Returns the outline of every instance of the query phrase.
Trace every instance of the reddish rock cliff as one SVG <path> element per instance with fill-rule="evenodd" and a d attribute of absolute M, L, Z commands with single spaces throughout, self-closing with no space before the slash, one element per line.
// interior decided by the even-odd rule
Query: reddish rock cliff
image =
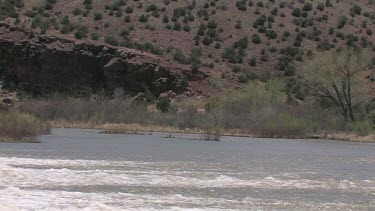
<path fill-rule="evenodd" d="M 183 93 L 188 87 L 188 81 L 191 76 L 191 72 L 189 66 L 179 65 L 165 60 L 161 57 L 135 50 L 125 48 L 113 47 L 98 43 L 86 43 L 55 36 L 31 36 L 26 32 L 21 29 L 15 28 L 0 22 L 0 69 L 5 79 L 5 84 L 15 84 L 34 93 L 41 93 L 59 91 L 63 91 L 88 88 L 93 90 L 122 88 L 126 91 L 133 93 L 144 92 L 146 88 L 156 96 L 171 90 L 177 93 Z"/>

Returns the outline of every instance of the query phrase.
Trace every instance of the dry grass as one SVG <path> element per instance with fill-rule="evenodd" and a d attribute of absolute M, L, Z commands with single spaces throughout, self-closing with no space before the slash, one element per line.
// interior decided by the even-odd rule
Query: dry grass
<path fill-rule="evenodd" d="M 27 10 L 31 10 L 33 8 L 37 8 L 41 7 L 45 5 L 46 0 L 24 0 L 24 8 Z"/>
<path fill-rule="evenodd" d="M 375 143 L 375 134 L 373 133 L 370 134 L 365 136 L 361 136 L 354 133 L 344 132 L 336 132 L 338 133 L 319 134 L 315 134 L 314 138 L 323 139 L 336 140 L 341 141 L 360 142 L 364 142 Z"/>
<path fill-rule="evenodd" d="M 30 114 L 20 113 L 21 112 L 10 110 L 12 111 L 0 111 L 0 141 L 22 141 L 29 142 L 34 141 L 37 136 L 51 132 L 50 131 L 50 126 L 44 122 L 38 119 L 34 116 Z"/>

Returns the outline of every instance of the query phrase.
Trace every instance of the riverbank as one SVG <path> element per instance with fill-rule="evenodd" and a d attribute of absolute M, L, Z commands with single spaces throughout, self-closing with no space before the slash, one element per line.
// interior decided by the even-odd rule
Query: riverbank
<path fill-rule="evenodd" d="M 66 128 L 89 129 L 99 129 L 104 131 L 104 133 L 117 134 L 140 134 L 140 135 L 151 132 L 177 133 L 206 135 L 209 134 L 214 134 L 218 136 L 248 137 L 255 138 L 264 138 L 287 139 L 312 139 L 333 140 L 355 142 L 362 142 L 375 143 L 375 134 L 371 134 L 364 136 L 359 136 L 354 133 L 346 132 L 318 133 L 312 134 L 308 134 L 304 136 L 269 136 L 256 134 L 243 130 L 226 130 L 222 131 L 206 130 L 195 128 L 181 128 L 169 126 L 157 125 L 128 124 L 103 124 L 92 122 L 73 122 L 63 121 L 52 121 L 48 123 L 54 128 Z"/>

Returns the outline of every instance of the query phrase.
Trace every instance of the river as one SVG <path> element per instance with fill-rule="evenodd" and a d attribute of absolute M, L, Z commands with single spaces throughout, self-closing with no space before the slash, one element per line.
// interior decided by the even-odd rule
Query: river
<path fill-rule="evenodd" d="M 375 144 L 316 140 L 257 139 L 253 138 L 224 137 L 220 142 L 213 142 L 194 140 L 194 135 L 180 134 L 173 134 L 171 138 L 165 138 L 169 134 L 159 133 L 147 133 L 143 135 L 121 135 L 105 134 L 95 130 L 65 129 L 53 129 L 51 135 L 39 137 L 40 143 L 0 143 L 0 211 L 35 210 L 85 210 L 89 211 L 110 210 L 291 210 L 375 210 Z"/>

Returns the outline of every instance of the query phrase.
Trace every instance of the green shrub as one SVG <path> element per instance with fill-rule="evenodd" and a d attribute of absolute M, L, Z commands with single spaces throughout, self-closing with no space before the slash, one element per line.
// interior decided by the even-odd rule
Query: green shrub
<path fill-rule="evenodd" d="M 133 13 L 133 7 L 128 6 L 125 10 L 125 12 L 129 14 Z"/>
<path fill-rule="evenodd" d="M 307 1 L 304 5 L 302 10 L 305 11 L 311 11 L 312 9 L 312 4 L 308 2 Z"/>
<path fill-rule="evenodd" d="M 299 8 L 295 8 L 292 12 L 292 15 L 296 17 L 301 17 L 302 15 L 302 13 L 300 9 Z"/>
<path fill-rule="evenodd" d="M 174 54 L 173 56 L 174 60 L 175 60 L 180 63 L 185 64 L 189 64 L 189 60 L 187 56 L 180 51 L 182 50 L 177 49 Z"/>
<path fill-rule="evenodd" d="M 140 22 L 144 23 L 148 21 L 148 17 L 145 15 L 141 15 L 138 20 Z"/>
<path fill-rule="evenodd" d="M 99 35 L 99 34 L 95 32 L 90 35 L 90 36 L 92 40 L 98 40 L 100 36 Z"/>
<path fill-rule="evenodd" d="M 262 41 L 259 35 L 258 34 L 254 34 L 253 36 L 252 34 L 252 41 L 254 44 L 258 44 L 262 43 Z"/>
<path fill-rule="evenodd" d="M 115 15 L 118 17 L 122 17 L 123 14 L 121 10 L 117 10 L 119 11 L 116 11 Z"/>
<path fill-rule="evenodd" d="M 324 7 L 324 3 L 318 3 L 317 8 L 318 10 L 323 11 L 324 11 L 325 5 Z"/>
<path fill-rule="evenodd" d="M 182 30 L 181 29 L 181 24 L 179 22 L 175 22 L 173 26 L 173 30 L 178 31 Z"/>
<path fill-rule="evenodd" d="M 101 13 L 98 12 L 94 14 L 94 20 L 101 20 L 103 17 Z"/>
<path fill-rule="evenodd" d="M 73 9 L 72 14 L 76 16 L 82 14 L 82 10 L 81 9 L 77 7 L 78 8 Z"/>
<path fill-rule="evenodd" d="M 118 46 L 119 44 L 119 43 L 111 34 L 109 37 L 108 35 L 105 39 L 105 42 L 108 44 L 115 46 Z"/>
<path fill-rule="evenodd" d="M 75 37 L 78 39 L 87 38 L 88 33 L 89 31 L 87 27 L 87 26 L 80 25 L 82 26 L 78 26 L 76 30 Z"/>
<path fill-rule="evenodd" d="M 350 10 L 352 16 L 359 15 L 361 15 L 362 11 L 362 8 L 361 7 L 357 5 L 353 5 L 353 6 Z"/>
<path fill-rule="evenodd" d="M 246 4 L 247 0 L 237 0 L 236 5 L 236 6 L 238 9 L 238 10 L 242 11 L 246 11 L 247 9 L 247 8 Z"/>
<path fill-rule="evenodd" d="M 164 97 L 160 99 L 159 99 L 156 104 L 156 108 L 161 111 L 164 112 L 168 112 L 170 110 L 171 106 L 171 99 L 168 97 Z"/>

